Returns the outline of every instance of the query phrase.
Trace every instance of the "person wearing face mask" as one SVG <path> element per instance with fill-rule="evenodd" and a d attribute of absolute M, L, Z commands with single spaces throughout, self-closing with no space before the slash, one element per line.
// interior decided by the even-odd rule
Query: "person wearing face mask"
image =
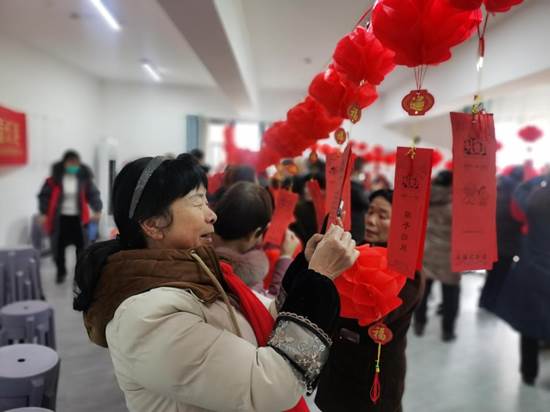
<path fill-rule="evenodd" d="M 406 359 L 405 352 L 407 341 L 406 337 L 414 311 L 422 296 L 423 282 L 418 272 L 413 280 L 408 279 L 399 295 L 404 303 L 381 320 L 393 332 L 393 339 L 384 346 L 382 358 L 383 367 L 379 377 L 381 390 L 380 398 L 375 404 L 371 401 L 370 396 L 378 350 L 378 345 L 369 337 L 368 328 L 372 325 L 360 326 L 356 319 L 340 318 L 333 339 L 333 344 L 327 364 L 322 372 L 315 400 L 316 404 L 322 412 L 401 412 L 406 370 Z M 372 193 L 369 198 L 369 207 L 365 217 L 365 242 L 374 246 L 386 247 L 389 235 L 392 212 L 393 191 L 382 189 Z"/>
<path fill-rule="evenodd" d="M 238 182 L 228 189 L 214 207 L 217 219 L 214 225 L 215 230 L 214 241 L 216 252 L 221 259 L 229 262 L 232 266 L 235 273 L 250 287 L 258 291 L 263 291 L 263 280 L 268 273 L 269 267 L 269 260 L 262 248 L 263 236 L 271 220 L 273 211 L 273 201 L 268 191 L 260 185 L 249 182 Z M 274 297 L 278 294 L 283 275 L 286 271 L 299 244 L 299 239 L 288 229 L 280 249 L 280 254 L 275 265 L 269 291 Z"/>
<path fill-rule="evenodd" d="M 99 221 L 101 215 L 102 205 L 99 191 L 93 181 L 93 175 L 89 167 L 81 163 L 79 154 L 72 150 L 65 152 L 61 160 L 53 165 L 51 177 L 47 178 L 38 195 L 40 220 L 50 238 L 50 246 L 57 269 L 56 283 L 64 282 L 67 272 L 65 261 L 65 250 L 68 245 L 75 245 L 77 256 L 88 243 L 86 227 L 91 221 Z"/>

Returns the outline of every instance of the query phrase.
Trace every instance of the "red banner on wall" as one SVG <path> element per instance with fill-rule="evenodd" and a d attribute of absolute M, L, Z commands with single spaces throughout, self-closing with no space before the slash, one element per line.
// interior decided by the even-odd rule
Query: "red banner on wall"
<path fill-rule="evenodd" d="M 398 146 L 396 156 L 396 167 L 390 232 L 388 242 L 388 268 L 396 271 L 412 279 L 416 271 L 421 269 L 422 263 L 431 185 L 432 155 L 432 149 L 414 149 L 414 155 L 409 152 L 413 149 Z"/>
<path fill-rule="evenodd" d="M 451 265 L 454 272 L 492 268 L 493 262 L 497 260 L 496 215 L 496 167 L 495 163 L 496 145 L 493 114 L 485 114 L 451 113 L 451 117 L 453 137 L 453 171 L 452 248 Z"/>
<path fill-rule="evenodd" d="M 21 165 L 27 163 L 27 147 L 26 124 L 26 115 L 23 113 L 16 112 L 0 106 L 0 165 Z"/>

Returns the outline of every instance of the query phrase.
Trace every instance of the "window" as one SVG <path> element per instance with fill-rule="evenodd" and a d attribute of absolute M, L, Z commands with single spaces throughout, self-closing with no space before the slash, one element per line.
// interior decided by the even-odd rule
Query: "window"
<path fill-rule="evenodd" d="M 228 123 L 213 121 L 209 121 L 207 125 L 206 136 L 206 151 L 205 156 L 206 163 L 212 166 L 212 170 L 217 170 L 225 164 L 226 158 L 224 147 L 224 132 L 225 128 Z M 235 128 L 235 143 L 237 147 L 254 151 L 259 151 L 261 142 L 260 128 L 259 123 L 245 122 L 237 122 Z"/>

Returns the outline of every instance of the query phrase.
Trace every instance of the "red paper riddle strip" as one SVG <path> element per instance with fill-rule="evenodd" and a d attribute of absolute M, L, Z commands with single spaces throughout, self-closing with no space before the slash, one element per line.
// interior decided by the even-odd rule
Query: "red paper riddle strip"
<path fill-rule="evenodd" d="M 329 218 L 327 228 L 336 223 L 338 209 L 342 200 L 344 203 L 344 212 L 343 222 L 345 230 L 351 230 L 351 173 L 353 166 L 354 156 L 351 150 L 351 146 L 349 143 L 342 155 L 338 153 L 328 154 L 326 160 L 326 207 L 329 212 Z"/>
<path fill-rule="evenodd" d="M 270 224 L 264 238 L 264 243 L 279 246 L 282 244 L 287 227 L 294 221 L 294 210 L 298 199 L 298 195 L 288 190 L 279 190 L 277 194 L 275 205 L 275 210 Z"/>
<path fill-rule="evenodd" d="M 421 270 L 430 193 L 432 162 L 432 149 L 416 148 L 414 158 L 409 154 L 410 148 L 398 147 L 396 157 L 396 167 L 390 232 L 388 244 L 388 267 L 412 279 L 414 278 L 416 270 Z"/>
<path fill-rule="evenodd" d="M 307 188 L 313 202 L 315 210 L 316 215 L 317 231 L 321 229 L 325 215 L 325 200 L 320 188 L 318 181 L 314 179 L 307 181 Z"/>
<path fill-rule="evenodd" d="M 453 137 L 453 194 L 452 225 L 452 247 L 451 264 L 453 272 L 460 272 L 470 270 L 491 269 L 494 262 L 497 258 L 496 223 L 496 144 L 493 115 L 485 114 L 451 113 L 451 118 Z"/>

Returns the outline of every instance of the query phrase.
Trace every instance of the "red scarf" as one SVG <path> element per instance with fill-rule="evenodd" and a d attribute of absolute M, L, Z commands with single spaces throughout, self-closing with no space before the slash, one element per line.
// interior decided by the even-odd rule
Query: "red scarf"
<path fill-rule="evenodd" d="M 231 290 L 238 298 L 241 306 L 241 310 L 253 329 L 259 347 L 266 346 L 268 340 L 274 325 L 274 319 L 266 308 L 247 285 L 233 272 L 232 266 L 225 262 L 220 262 L 220 266 L 227 284 Z M 303 397 L 302 397 L 296 406 L 287 412 L 309 412 L 309 409 Z"/>

